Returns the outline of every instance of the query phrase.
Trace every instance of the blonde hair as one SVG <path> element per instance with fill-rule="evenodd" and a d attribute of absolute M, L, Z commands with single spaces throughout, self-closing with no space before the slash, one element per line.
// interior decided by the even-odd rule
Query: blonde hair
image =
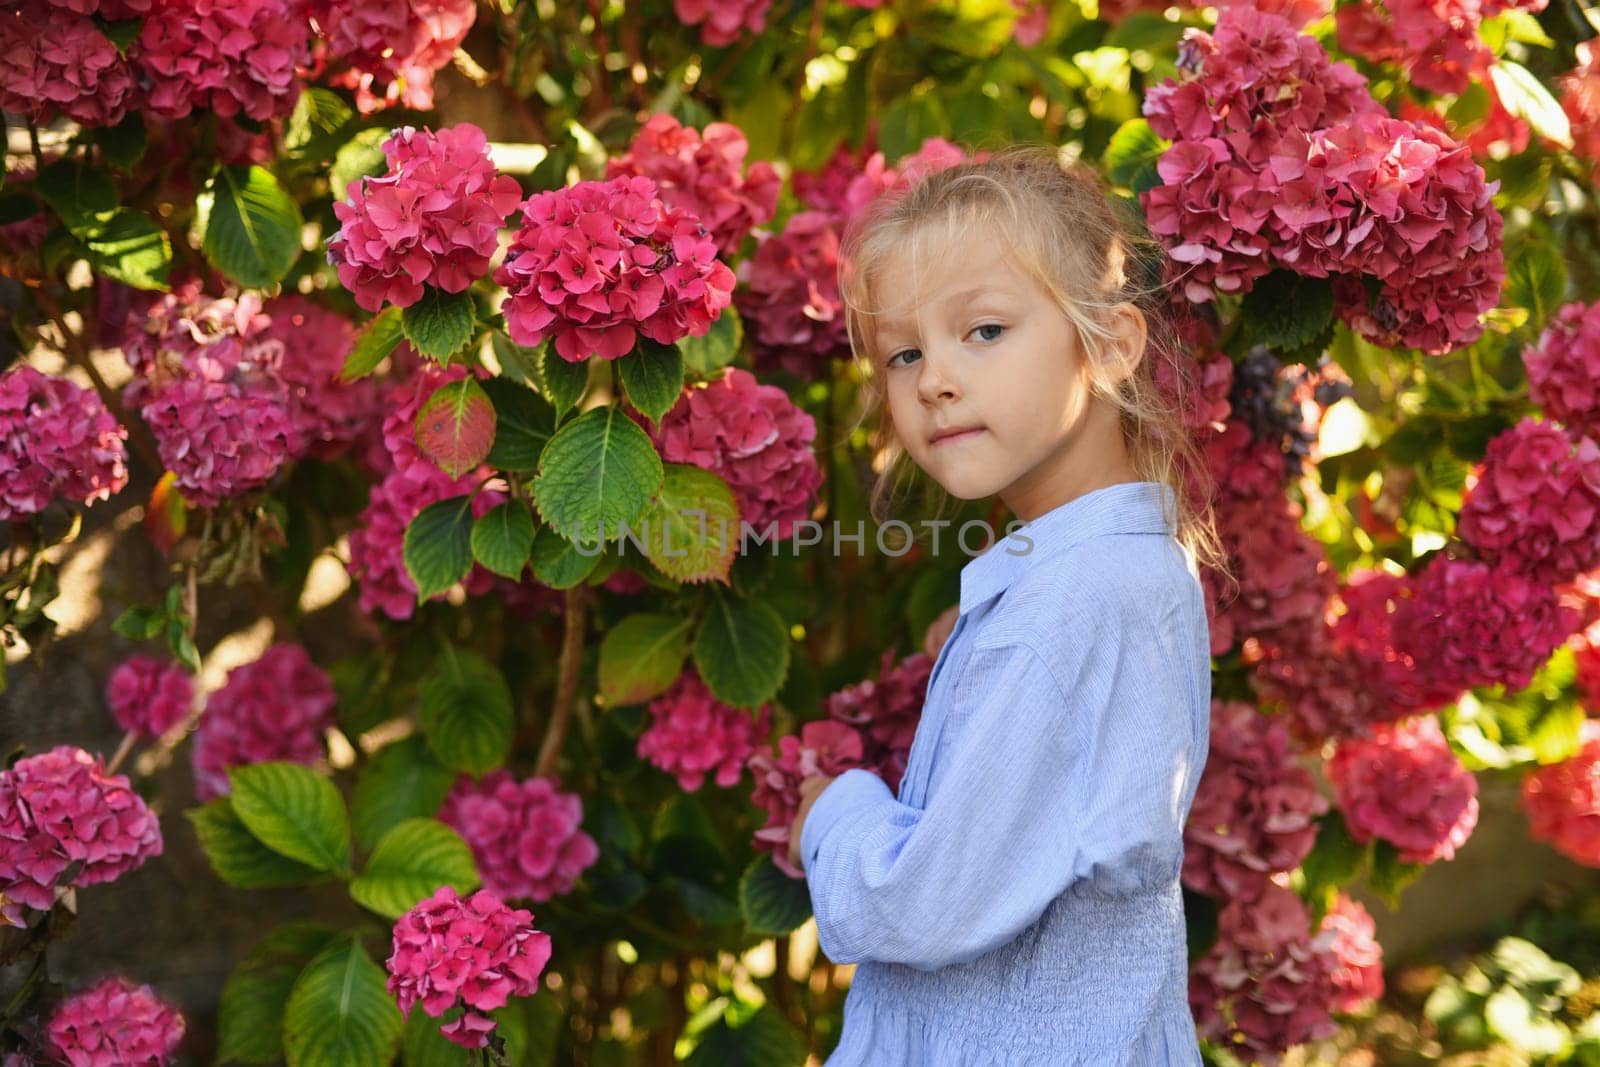
<path fill-rule="evenodd" d="M 1211 503 L 1215 487 L 1202 452 L 1181 414 L 1195 388 L 1194 360 L 1182 351 L 1161 276 L 1162 250 L 1113 199 L 1098 171 L 1080 163 L 1064 164 L 1055 146 L 1022 142 L 993 150 L 985 159 L 960 162 L 880 196 L 853 216 L 844 229 L 839 255 L 839 286 L 849 339 L 862 373 L 862 405 L 856 425 L 877 412 L 872 451 L 887 459 L 869 494 L 869 511 L 879 523 L 885 520 L 885 504 L 896 498 L 905 474 L 916 474 L 895 434 L 884 396 L 875 332 L 864 321 L 879 312 L 871 307 L 870 284 L 890 257 L 918 249 L 925 238 L 948 238 L 972 224 L 985 223 L 1008 241 L 1013 260 L 1037 278 L 1075 329 L 1086 364 L 1091 390 L 1117 408 L 1130 460 L 1142 479 L 1171 486 L 1177 514 L 1167 513 L 1169 527 L 1197 564 L 1229 576 L 1226 553 L 1217 534 Z M 1148 332 L 1145 353 L 1131 373 L 1107 364 L 1115 308 L 1129 301 L 1144 314 Z M 1152 372 L 1159 359 L 1173 390 L 1159 389 Z M 949 496 L 940 488 L 934 490 L 942 513 Z"/>

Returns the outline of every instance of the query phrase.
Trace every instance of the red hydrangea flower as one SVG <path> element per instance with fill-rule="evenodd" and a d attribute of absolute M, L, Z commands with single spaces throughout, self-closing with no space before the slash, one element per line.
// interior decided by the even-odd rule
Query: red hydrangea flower
<path fill-rule="evenodd" d="M 1282 496 L 1290 477 L 1289 465 L 1281 448 L 1276 442 L 1259 439 L 1242 419 L 1234 415 L 1228 418 L 1220 431 L 1211 434 L 1205 439 L 1204 448 L 1206 462 L 1222 493 L 1234 499 L 1229 502 L 1236 510 L 1244 506 L 1241 502 L 1251 500 L 1267 500 Z"/>
<path fill-rule="evenodd" d="M 1523 351 L 1522 358 L 1529 381 L 1530 399 L 1543 408 L 1547 416 L 1559 421 L 1575 433 L 1593 437 L 1600 433 L 1600 300 L 1591 304 L 1573 303 L 1562 306 L 1551 319 L 1536 343 Z"/>
<path fill-rule="evenodd" d="M 1528 817 L 1531 837 L 1551 845 L 1574 862 L 1600 868 L 1600 721 L 1590 718 L 1582 723 L 1580 750 L 1567 759 L 1553 764 L 1536 767 L 1523 777 L 1520 799 Z"/>
<path fill-rule="evenodd" d="M 804 871 L 793 866 L 787 856 L 791 826 L 800 806 L 800 786 L 805 778 L 816 775 L 838 776 L 848 769 L 863 766 L 864 743 L 860 732 L 852 727 L 831 719 L 808 722 L 801 727 L 799 736 L 787 735 L 779 738 L 777 755 L 762 747 L 749 757 L 748 763 L 755 781 L 751 801 L 767 811 L 767 823 L 753 835 L 755 849 L 770 853 L 776 866 L 792 878 L 804 878 Z"/>
<path fill-rule="evenodd" d="M 708 123 L 703 132 L 681 125 L 670 113 L 656 112 L 639 130 L 627 154 L 606 161 L 606 177 L 642 175 L 655 180 L 662 201 L 700 219 L 710 232 L 720 255 L 732 257 L 752 227 L 769 221 L 775 214 L 782 180 L 770 162 L 754 161 L 742 175 L 749 147 L 745 134 L 735 125 L 721 121 Z"/>
<path fill-rule="evenodd" d="M 853 727 L 860 733 L 863 747 L 861 764 L 877 773 L 892 791 L 897 791 L 906 768 L 910 749 L 922 713 L 934 660 L 921 650 L 901 658 L 895 648 L 882 652 L 877 676 L 846 687 L 829 695 L 826 701 L 826 711 L 830 719 Z"/>
<path fill-rule="evenodd" d="M 194 697 L 193 678 L 180 663 L 136 653 L 116 667 L 109 676 L 106 688 L 106 699 L 112 716 L 122 728 L 148 740 L 160 737 L 186 718 Z"/>
<path fill-rule="evenodd" d="M 1341 891 L 1319 924 L 1319 932 L 1331 932 L 1333 936 L 1327 951 L 1330 975 L 1334 991 L 1331 1007 L 1335 1012 L 1351 1012 L 1384 995 L 1383 948 L 1376 938 L 1376 925 L 1367 908 Z"/>
<path fill-rule="evenodd" d="M 404 127 L 396 130 L 382 145 L 389 166 L 384 176 L 366 178 L 349 188 L 347 199 L 333 205 L 341 230 L 327 242 L 327 257 L 360 306 L 376 313 L 386 302 L 404 308 L 421 300 L 426 285 L 451 293 L 461 293 L 485 273 L 498 246 L 498 231 L 521 197 L 520 186 L 511 177 L 498 174 L 489 156 L 484 132 L 469 122 L 433 131 Z"/>
<path fill-rule="evenodd" d="M 447 65 L 475 22 L 476 4 L 469 0 L 408 0 L 396 3 L 375 4 L 356 0 L 314 0 L 311 10 L 336 66 L 342 63 L 346 67 L 329 79 L 330 83 L 355 90 L 358 108 L 364 115 L 396 103 L 415 110 L 431 110 L 434 105 L 432 86 L 434 73 Z"/>
<path fill-rule="evenodd" d="M 458 1019 L 440 1028 L 444 1037 L 465 1048 L 483 1048 L 496 1024 L 486 1013 L 504 1006 L 511 997 L 531 996 L 539 990 L 539 977 L 551 957 L 550 935 L 532 927 L 533 915 L 526 909 L 512 909 L 485 889 L 463 899 L 447 884 L 402 916 L 393 928 L 392 953 L 385 963 L 389 976 L 385 986 L 406 1018 L 419 1001 L 427 1015 L 441 1017 L 458 1002 L 466 1009 Z"/>
<path fill-rule="evenodd" d="M 127 484 L 126 428 L 119 425 L 96 394 L 64 378 L 48 376 L 25 364 L 19 364 L 0 375 L 0 521 L 18 519 L 43 511 L 57 496 L 89 505 L 117 493 Z"/>
<path fill-rule="evenodd" d="M 1551 589 L 1503 566 L 1436 555 L 1414 579 L 1412 595 L 1397 611 L 1395 630 L 1401 645 L 1430 681 L 1436 680 L 1442 688 L 1459 689 L 1501 683 L 1511 692 L 1526 688 L 1535 673 L 1580 623 L 1580 613 L 1561 603 Z"/>
<path fill-rule="evenodd" d="M 1330 950 L 1338 933 L 1322 929 L 1313 938 L 1306 906 L 1292 891 L 1270 883 L 1255 901 L 1231 900 L 1220 910 L 1216 943 L 1189 971 L 1189 1001 L 1200 1035 L 1252 1060 L 1275 1065 L 1285 1050 L 1307 1041 L 1329 1037 L 1338 1031 L 1329 1013 L 1336 991 L 1330 971 Z"/>
<path fill-rule="evenodd" d="M 1537 583 L 1551 585 L 1568 580 L 1600 563 L 1600 447 L 1586 437 L 1574 444 L 1557 425 L 1527 417 L 1490 440 L 1484 460 L 1469 473 L 1457 531 L 1460 538 L 1489 562 L 1503 564 Z"/>
<path fill-rule="evenodd" d="M 1576 45 L 1577 66 L 1557 79 L 1561 90 L 1561 104 L 1570 121 L 1574 143 L 1574 153 L 1594 163 L 1600 163 L 1600 49 L 1594 41 L 1582 41 Z"/>
<path fill-rule="evenodd" d="M 641 176 L 620 176 L 533 194 L 524 204 L 522 224 L 494 280 L 509 291 L 503 307 L 509 334 L 520 344 L 532 347 L 553 336 L 556 354 L 571 362 L 620 358 L 632 350 L 640 333 L 662 344 L 672 344 L 685 336 L 704 336 L 722 309 L 729 306 L 735 282 L 733 271 L 718 258 L 715 241 L 697 217 L 662 201 L 654 180 Z"/>
<path fill-rule="evenodd" d="M 755 713 L 723 704 L 716 699 L 693 668 L 686 669 L 668 690 L 650 702 L 648 709 L 652 722 L 637 740 L 637 754 L 663 771 L 674 775 L 685 792 L 699 791 L 709 773 L 714 773 L 715 786 L 728 789 L 736 784 L 750 755 L 766 740 L 772 725 L 771 707 L 763 704 Z"/>
<path fill-rule="evenodd" d="M 599 858 L 596 841 L 582 830 L 582 799 L 575 793 L 561 792 L 553 778 L 533 777 L 518 783 L 507 770 L 496 770 L 475 782 L 469 775 L 460 775 L 436 818 L 457 830 L 470 846 L 486 890 L 505 900 L 530 899 L 539 902 L 571 892 L 581 874 Z"/>
<path fill-rule="evenodd" d="M 231 792 L 226 768 L 280 760 L 313 766 L 324 756 L 326 731 L 335 724 L 336 693 L 329 677 L 299 644 L 280 643 L 268 649 L 259 659 L 230 670 L 223 686 L 210 695 L 194 736 L 192 759 L 197 799 L 203 803 Z"/>
<path fill-rule="evenodd" d="M 289 451 L 293 457 L 333 458 L 341 454 L 383 416 L 377 381 L 370 377 L 348 383 L 338 378 L 353 344 L 355 331 L 349 320 L 293 292 L 267 301 L 262 310 L 271 319 L 261 335 L 264 344 L 281 344 L 281 351 L 271 358 L 279 380 L 285 387 L 290 430 Z"/>
<path fill-rule="evenodd" d="M 139 411 L 155 438 L 162 462 L 173 472 L 184 498 L 197 507 L 216 507 L 223 500 L 264 486 L 289 457 L 290 437 L 293 429 L 278 390 L 243 389 L 225 382 L 186 377 L 146 394 Z"/>
<path fill-rule="evenodd" d="M 789 217 L 782 233 L 762 239 L 753 255 L 741 261 L 736 271 L 740 285 L 733 299 L 754 345 L 754 359 L 758 370 L 781 369 L 803 380 L 818 378 L 830 357 L 845 357 L 851 351 L 838 284 L 839 234 L 836 215 L 806 210 Z"/>
<path fill-rule="evenodd" d="M 886 192 L 907 190 L 923 177 L 968 159 L 978 161 L 987 158 L 988 153 L 978 152 L 969 157 L 959 145 L 939 137 L 926 138 L 916 151 L 902 158 L 892 167 L 877 145 L 875 120 L 860 151 L 852 150 L 848 139 L 840 144 L 828 162 L 816 173 L 797 172 L 793 177 L 795 193 L 805 207 L 835 217 L 836 223 L 843 225 L 847 218 Z"/>
<path fill-rule="evenodd" d="M 1156 359 L 1151 368 L 1153 379 L 1162 394 L 1181 414 L 1186 428 L 1204 442 L 1214 433 L 1221 432 L 1231 413 L 1230 395 L 1234 372 L 1234 362 L 1224 354 L 1213 353 L 1203 361 L 1179 351 L 1173 358 Z"/>
<path fill-rule="evenodd" d="M 132 70 L 117 48 L 89 16 L 90 12 L 75 12 L 49 0 L 27 0 L 0 12 L 0 108 L 24 115 L 42 126 L 61 114 L 87 128 L 118 124 L 138 99 Z"/>
<path fill-rule="evenodd" d="M 796 406 L 780 386 L 760 383 L 749 371 L 729 366 L 713 381 L 687 388 L 651 436 L 664 461 L 694 465 L 720 475 L 731 487 L 742 521 L 761 531 L 776 523 L 778 541 L 790 538 L 796 525 L 808 516 L 823 478 L 812 442 L 816 432 L 813 416 Z"/>
<path fill-rule="evenodd" d="M 53 1061 L 80 1067 L 120 1067 L 137 1064 L 165 1067 L 174 1060 L 186 1029 L 184 1017 L 174 1006 L 162 1000 L 148 984 L 136 984 L 121 975 L 111 975 L 62 1001 L 50 1016 L 43 1037 L 46 1055 Z"/>
<path fill-rule="evenodd" d="M 674 12 L 681 23 L 688 26 L 700 25 L 702 42 L 713 47 L 722 47 L 732 44 L 743 36 L 753 36 L 762 33 L 766 28 L 765 18 L 773 0 L 674 0 Z"/>
<path fill-rule="evenodd" d="M 183 119 L 194 109 L 209 110 L 227 119 L 243 114 L 259 122 L 292 113 L 301 89 L 295 70 L 309 59 L 309 27 L 297 0 L 163 0 L 144 21 L 135 54 L 149 87 L 147 107 L 157 116 Z"/>
<path fill-rule="evenodd" d="M 1218 499 L 1216 509 L 1217 526 L 1239 587 L 1235 596 L 1209 567 L 1200 573 L 1210 601 L 1212 653 L 1220 656 L 1243 637 L 1258 636 L 1298 620 L 1321 618 L 1337 582 L 1322 544 L 1300 528 L 1301 507 L 1280 493 L 1261 500 Z"/>
<path fill-rule="evenodd" d="M 1283 712 L 1291 732 L 1303 748 L 1313 749 L 1329 738 L 1366 734 L 1369 724 L 1401 713 L 1387 703 L 1389 691 L 1373 681 L 1374 665 L 1338 638 L 1323 617 L 1310 617 L 1290 622 L 1262 636 L 1246 638 L 1241 647 L 1241 660 L 1251 670 L 1249 682 L 1262 706 Z"/>
<path fill-rule="evenodd" d="M 1427 714 L 1375 726 L 1372 739 L 1343 739 L 1326 765 L 1326 774 L 1335 789 L 1337 803 L 1353 839 L 1362 844 L 1377 836 L 1398 848 L 1401 862 L 1427 864 L 1452 858 L 1476 825 L 1478 810 L 1476 779 L 1451 751 L 1435 716 Z"/>
<path fill-rule="evenodd" d="M 60 876 L 74 862 L 83 864 L 70 884 L 83 887 L 112 881 L 162 853 L 164 845 L 159 822 L 124 775 L 107 775 L 101 758 L 74 746 L 60 745 L 46 752 L 22 759 L 0 775 L 0 923 L 25 926 L 22 907 L 49 910 Z"/>
<path fill-rule="evenodd" d="M 1268 887 L 1270 875 L 1296 868 L 1315 844 L 1318 817 L 1329 809 L 1328 800 L 1317 792 L 1311 773 L 1299 762 L 1283 717 L 1263 715 L 1248 703 L 1212 700 L 1209 754 L 1186 826 L 1182 880 L 1188 888 L 1221 899 L 1254 900 Z"/>

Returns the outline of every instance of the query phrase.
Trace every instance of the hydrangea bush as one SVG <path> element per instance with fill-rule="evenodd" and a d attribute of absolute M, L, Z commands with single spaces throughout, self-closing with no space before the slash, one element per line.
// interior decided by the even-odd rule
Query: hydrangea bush
<path fill-rule="evenodd" d="M 116 654 L 99 686 L 114 754 L 22 737 L 0 772 L 0 966 L 24 962 L 25 984 L 0 1015 L 5 1063 L 85 1063 L 802 1063 L 836 1041 L 844 991 L 806 935 L 810 896 L 788 850 L 806 778 L 864 768 L 899 789 L 966 555 L 924 539 L 892 556 L 867 500 L 884 460 L 858 422 L 867 369 L 852 363 L 838 276 L 845 228 L 865 206 L 1011 140 L 1041 140 L 1101 176 L 1153 253 L 1140 263 L 1182 348 L 1151 366 L 1208 468 L 1185 491 L 1210 500 L 1230 573 L 1203 569 L 1214 670 L 1209 753 L 1184 836 L 1190 1003 L 1208 1063 L 1277 1062 L 1386 995 L 1381 931 L 1412 881 L 1474 846 L 1482 780 L 1511 781 L 1531 838 L 1578 865 L 1600 866 L 1600 249 L 1591 231 L 1600 154 L 1600 51 L 1542 3 L 1100 3 L 1004 2 L 676 0 L 670 5 L 473 4 L 468 0 L 20 0 L 0 13 L 0 100 L 13 134 L 0 210 L 0 292 L 20 343 L 0 371 L 0 671 L 43 666 L 61 574 L 81 532 L 148 540 L 168 583 L 97 624 Z M 348 897 L 350 921 L 267 927 L 198 1018 L 135 966 L 70 991 L 48 980 L 43 949 L 106 885 L 165 857 L 158 795 L 244 909 L 260 889 Z M 812 536 L 862 523 L 862 552 Z M 956 517 L 1005 525 L 989 502 L 967 502 Z"/>

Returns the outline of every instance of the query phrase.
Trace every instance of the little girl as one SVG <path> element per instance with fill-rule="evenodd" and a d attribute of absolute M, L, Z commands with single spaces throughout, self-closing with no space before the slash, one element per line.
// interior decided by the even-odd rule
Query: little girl
<path fill-rule="evenodd" d="M 1180 882 L 1184 825 L 1209 745 L 1210 656 L 1199 564 L 1218 562 L 1216 534 L 1204 505 L 1184 486 L 1209 484 L 1171 398 L 1155 386 L 1150 363 L 1173 352 L 1162 332 L 1164 295 L 1132 278 L 1135 246 L 1094 171 L 1062 165 L 1052 147 L 1016 146 L 928 175 L 908 190 L 883 196 L 849 225 L 841 253 L 841 285 L 854 354 L 868 364 L 868 396 L 890 454 L 908 456 L 948 494 L 967 501 L 996 495 L 1023 525 L 963 566 L 955 628 L 939 651 L 898 796 L 866 768 L 806 780 L 789 847 L 806 874 L 822 951 L 834 962 L 858 964 L 845 1004 L 842 1036 L 826 1067 L 1012 1065 L 1168 1067 L 1202 1062 L 1186 995 L 1187 941 Z M 893 464 L 872 492 L 875 514 Z"/>

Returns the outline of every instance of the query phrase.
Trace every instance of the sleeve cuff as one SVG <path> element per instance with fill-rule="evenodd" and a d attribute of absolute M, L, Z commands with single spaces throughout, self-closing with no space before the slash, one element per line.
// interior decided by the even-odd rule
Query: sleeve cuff
<path fill-rule="evenodd" d="M 851 768 L 829 783 L 817 797 L 808 811 L 801 832 L 800 850 L 802 867 L 809 877 L 824 838 L 840 819 L 863 806 L 884 798 L 894 799 L 887 786 L 879 776 L 864 768 Z"/>

